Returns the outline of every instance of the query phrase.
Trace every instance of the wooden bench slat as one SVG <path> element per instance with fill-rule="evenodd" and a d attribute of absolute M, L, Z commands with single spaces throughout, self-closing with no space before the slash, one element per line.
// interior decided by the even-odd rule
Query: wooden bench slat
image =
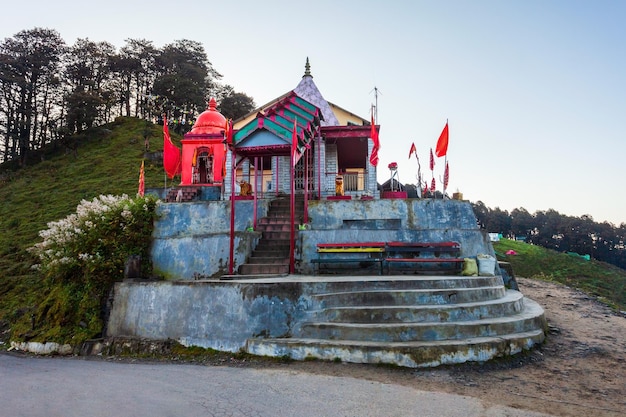
<path fill-rule="evenodd" d="M 422 258 L 385 258 L 385 262 L 414 262 L 418 263 L 422 262 L 439 263 L 444 263 L 448 262 L 453 263 L 457 263 L 464 262 L 464 258 L 431 258 L 426 257 Z"/>
<path fill-rule="evenodd" d="M 376 253 L 381 253 L 386 250 L 383 248 L 353 248 L 346 247 L 344 248 L 318 248 L 318 253 Z"/>
<path fill-rule="evenodd" d="M 457 242 L 407 242 L 391 241 L 393 242 L 387 242 L 387 246 L 395 248 L 404 247 L 418 248 L 443 247 L 460 248 L 460 244 Z"/>
<path fill-rule="evenodd" d="M 358 242 L 354 243 L 318 243 L 317 246 L 319 248 L 349 248 L 370 247 L 375 247 L 384 248 L 386 244 L 383 242 Z"/>

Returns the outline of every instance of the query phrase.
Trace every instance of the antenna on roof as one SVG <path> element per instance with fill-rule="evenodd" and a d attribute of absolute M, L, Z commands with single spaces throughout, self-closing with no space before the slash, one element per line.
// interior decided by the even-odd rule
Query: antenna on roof
<path fill-rule="evenodd" d="M 375 99 L 374 112 L 375 122 L 377 125 L 378 121 L 378 114 L 377 116 L 378 108 L 378 98 L 379 92 L 382 96 L 382 92 L 375 86 L 374 89 L 370 91 L 370 93 L 373 91 L 375 94 Z"/>

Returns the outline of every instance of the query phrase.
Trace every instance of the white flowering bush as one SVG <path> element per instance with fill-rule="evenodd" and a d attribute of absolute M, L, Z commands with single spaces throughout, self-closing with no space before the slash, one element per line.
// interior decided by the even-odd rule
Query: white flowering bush
<path fill-rule="evenodd" d="M 150 275 L 149 251 L 155 210 L 157 199 L 152 196 L 130 198 L 126 196 L 101 195 L 90 201 L 84 200 L 77 206 L 76 212 L 61 220 L 48 223 L 48 228 L 38 233 L 43 240 L 30 248 L 40 262 L 34 267 L 40 271 L 49 290 L 45 299 L 39 304 L 36 321 L 56 328 L 54 334 L 57 339 L 72 332 L 71 327 L 79 327 L 85 337 L 92 337 L 102 329 L 102 310 L 103 304 L 113 283 L 123 278 L 125 262 L 130 255 L 140 255 L 142 260 L 142 274 Z"/>

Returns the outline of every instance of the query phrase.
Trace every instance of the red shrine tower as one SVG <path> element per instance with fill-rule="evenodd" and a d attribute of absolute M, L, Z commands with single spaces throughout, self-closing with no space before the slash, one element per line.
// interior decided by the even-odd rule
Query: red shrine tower
<path fill-rule="evenodd" d="M 224 134 L 227 123 L 226 118 L 216 110 L 217 104 L 215 98 L 210 98 L 208 109 L 199 115 L 190 132 L 185 134 L 182 142 L 182 158 L 181 165 L 182 169 L 181 180 L 181 185 L 221 185 L 225 175 L 226 147 Z"/>

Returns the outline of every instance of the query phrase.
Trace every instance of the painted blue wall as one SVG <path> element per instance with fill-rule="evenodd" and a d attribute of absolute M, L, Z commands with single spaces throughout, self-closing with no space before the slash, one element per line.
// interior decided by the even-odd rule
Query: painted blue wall
<path fill-rule="evenodd" d="M 311 260 L 317 257 L 316 244 L 321 243 L 386 241 L 429 242 L 454 241 L 461 243 L 461 257 L 470 257 L 479 254 L 494 254 L 493 248 L 486 234 L 479 229 L 470 203 L 456 200 L 412 199 L 382 199 L 361 201 L 356 200 L 312 201 L 309 206 L 309 229 L 299 232 L 297 250 L 300 272 L 307 274 L 315 272 Z"/>
<path fill-rule="evenodd" d="M 479 229 L 470 203 L 455 200 L 413 199 L 382 199 L 378 200 L 342 200 L 334 201 L 322 200 L 309 202 L 309 230 L 297 231 L 296 252 L 298 273 L 309 274 L 315 272 L 311 260 L 317 257 L 316 244 L 322 242 L 415 241 L 456 241 L 461 243 L 461 256 L 468 257 L 483 253 L 494 255 L 493 249 L 487 235 Z M 229 255 L 230 201 L 212 201 L 206 202 L 162 204 L 158 206 L 151 254 L 156 273 L 172 280 L 180 279 L 189 280 L 218 277 L 228 272 Z M 253 225 L 253 201 L 240 200 L 236 202 L 235 247 L 235 268 L 243 263 L 254 248 L 259 238 L 260 233 L 245 231 Z M 260 219 L 267 211 L 269 200 L 258 200 L 257 214 Z"/>
<path fill-rule="evenodd" d="M 158 205 L 151 249 L 151 253 L 155 274 L 174 280 L 180 279 L 187 280 L 201 279 L 219 276 L 228 273 L 230 238 L 230 221 L 231 205 L 230 201 L 210 201 L 208 202 L 178 203 L 166 203 Z M 259 233 L 246 230 L 253 226 L 254 201 L 249 200 L 237 200 L 235 210 L 235 268 L 245 262 L 246 257 L 254 247 L 259 237 Z M 267 213 L 268 200 L 257 200 L 257 213 L 258 219 Z"/>
<path fill-rule="evenodd" d="M 251 337 L 277 337 L 291 335 L 292 325 L 301 321 L 310 302 L 310 297 L 303 295 L 300 283 L 281 284 L 248 284 L 229 282 L 162 282 L 129 282 L 115 283 L 114 304 L 107 327 L 109 336 L 133 336 L 158 340 L 175 339 L 183 344 L 234 352 L 243 348 L 247 339 Z"/>

